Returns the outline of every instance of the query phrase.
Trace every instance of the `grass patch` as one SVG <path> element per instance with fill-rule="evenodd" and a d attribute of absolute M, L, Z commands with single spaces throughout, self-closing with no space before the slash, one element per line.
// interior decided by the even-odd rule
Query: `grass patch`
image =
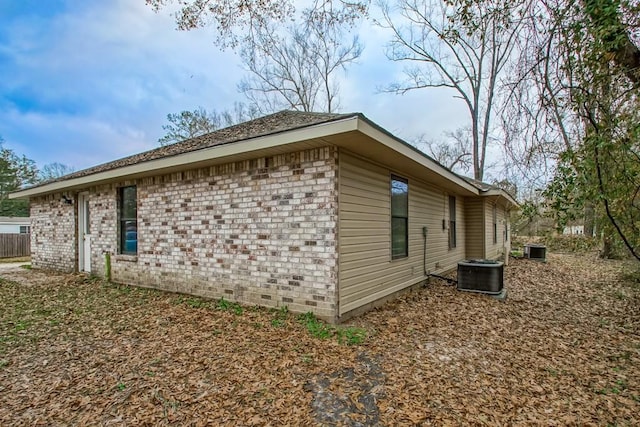
<path fill-rule="evenodd" d="M 285 325 L 285 321 L 281 319 L 276 318 L 271 320 L 271 325 L 276 328 L 284 327 Z"/>
<path fill-rule="evenodd" d="M 223 297 L 217 300 L 213 301 L 203 298 L 194 296 L 182 295 L 177 298 L 176 303 L 186 305 L 191 308 L 198 309 L 202 308 L 209 309 L 216 309 L 216 310 L 232 312 L 237 315 L 242 315 L 244 312 L 244 307 L 239 303 L 227 300 Z"/>
<path fill-rule="evenodd" d="M 627 286 L 636 291 L 640 291 L 640 269 L 635 270 L 628 270 L 622 273 L 621 277 Z"/>
<path fill-rule="evenodd" d="M 283 306 L 277 309 L 271 309 L 271 312 L 275 313 L 274 317 L 271 321 L 271 325 L 276 328 L 280 328 L 285 326 L 289 316 L 288 306 Z"/>
<path fill-rule="evenodd" d="M 363 343 L 366 339 L 368 334 L 366 330 L 362 328 L 354 327 L 349 327 L 341 329 L 337 329 L 338 343 L 351 346 L 352 345 L 359 345 Z"/>
<path fill-rule="evenodd" d="M 508 271 L 510 287 L 518 294 L 520 304 L 493 305 L 442 286 L 405 296 L 344 325 L 327 324 L 312 314 L 294 315 L 285 307 L 266 308 L 243 304 L 241 317 L 234 314 L 234 295 L 219 294 L 215 299 L 113 284 L 79 275 L 14 269 L 11 275 L 17 283 L 0 282 L 0 409 L 0 425 L 43 424 L 100 419 L 109 413 L 129 424 L 196 424 L 206 411 L 217 406 L 230 424 L 314 425 L 360 423 L 364 425 L 420 425 L 436 420 L 441 424 L 472 425 L 479 420 L 494 424 L 528 424 L 534 419 L 544 425 L 588 421 L 598 425 L 635 425 L 640 394 L 637 357 L 640 343 L 634 307 L 639 293 L 622 280 L 622 263 L 555 253 L 548 264 L 513 262 Z M 486 399 L 469 399 L 468 392 L 487 385 L 481 382 L 494 372 L 510 380 L 491 390 L 492 412 L 486 419 Z M 486 354 L 494 360 L 508 360 L 496 370 L 486 368 Z M 436 388 L 441 405 L 415 396 L 430 396 Z M 547 412 L 547 408 L 571 408 L 570 413 Z M 524 395 L 515 412 L 513 396 Z M 480 322 L 476 319 L 495 319 L 499 322 Z"/>
<path fill-rule="evenodd" d="M 116 323 L 105 319 L 112 319 L 112 314 L 126 311 L 137 305 L 145 305 L 154 300 L 162 297 L 162 292 L 129 287 L 124 291 L 125 287 L 108 284 L 95 277 L 88 277 L 81 275 L 64 275 L 52 277 L 50 282 L 28 286 L 24 286 L 17 283 L 0 278 L 0 356 L 7 353 L 10 349 L 39 342 L 42 339 L 56 337 L 61 334 L 65 336 L 81 336 L 89 330 L 91 322 L 87 322 L 87 318 L 94 319 L 106 329 L 131 329 L 131 326 L 122 326 L 127 323 L 120 317 Z"/>
<path fill-rule="evenodd" d="M 327 339 L 335 337 L 340 344 L 349 346 L 363 344 L 368 335 L 367 331 L 365 329 L 356 327 L 338 327 L 330 325 L 319 319 L 311 312 L 307 312 L 298 316 L 298 322 L 305 326 L 305 327 L 312 336 L 319 339 Z"/>
<path fill-rule="evenodd" d="M 185 304 L 186 305 L 192 308 L 209 308 L 209 302 L 201 298 L 195 297 L 181 297 L 183 296 L 179 297 L 179 303 Z"/>
<path fill-rule="evenodd" d="M 298 322 L 305 326 L 309 333 L 314 337 L 320 339 L 327 339 L 333 336 L 335 328 L 318 319 L 312 312 L 307 312 L 298 316 Z"/>
<path fill-rule="evenodd" d="M 243 307 L 239 303 L 227 300 L 222 297 L 217 302 L 215 307 L 219 310 L 226 311 L 230 311 L 237 315 L 242 315 L 244 311 Z"/>
<path fill-rule="evenodd" d="M 621 393 L 628 388 L 628 386 L 626 380 L 620 379 L 615 381 L 615 384 L 609 387 L 604 388 L 596 390 L 597 395 L 598 394 L 607 395 L 612 395 L 610 394 L 616 395 Z"/>

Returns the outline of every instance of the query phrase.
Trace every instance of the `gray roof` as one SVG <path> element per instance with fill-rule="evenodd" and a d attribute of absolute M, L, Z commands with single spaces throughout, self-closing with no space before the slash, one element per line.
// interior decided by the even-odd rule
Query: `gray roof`
<path fill-rule="evenodd" d="M 90 175 L 132 165 L 208 148 L 215 146 L 259 137 L 338 120 L 354 116 L 358 114 L 344 114 L 314 113 L 285 110 L 269 115 L 212 132 L 204 135 L 154 149 L 93 167 L 75 172 L 42 184 L 66 180 Z"/>
<path fill-rule="evenodd" d="M 457 175 L 466 181 L 470 184 L 482 191 L 498 190 L 501 188 L 478 180 L 477 180 L 473 178 L 458 174 Z"/>
<path fill-rule="evenodd" d="M 495 191 L 499 191 L 503 192 L 509 196 L 513 199 L 513 201 L 517 203 L 515 196 L 505 189 L 501 187 L 477 180 L 473 178 L 457 174 L 460 177 L 475 187 L 482 192 Z"/>
<path fill-rule="evenodd" d="M 481 192 L 486 192 L 492 190 L 500 190 L 499 188 L 461 175 L 456 174 L 413 146 L 400 139 L 366 118 L 360 113 L 337 114 L 290 111 L 286 110 L 218 130 L 201 136 L 189 139 L 173 144 L 156 148 L 148 151 L 82 170 L 30 187 L 35 188 L 50 184 L 79 178 L 160 159 L 167 158 L 216 146 L 238 142 L 322 124 L 357 117 L 365 121 L 388 136 L 412 149 L 418 154 L 431 160 L 453 175 L 459 177 Z"/>

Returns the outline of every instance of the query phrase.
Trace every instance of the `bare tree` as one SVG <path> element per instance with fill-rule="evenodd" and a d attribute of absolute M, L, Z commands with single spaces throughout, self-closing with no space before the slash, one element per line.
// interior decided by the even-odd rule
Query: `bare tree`
<path fill-rule="evenodd" d="M 313 20 L 310 15 L 299 24 L 291 24 L 284 33 L 278 31 L 275 25 L 269 25 L 256 31 L 255 37 L 244 42 L 240 53 L 245 69 L 249 74 L 239 85 L 239 90 L 263 113 L 273 112 L 284 108 L 305 111 L 314 111 L 335 112 L 339 107 L 338 93 L 339 87 L 337 79 L 339 71 L 346 71 L 346 67 L 357 60 L 364 49 L 357 36 L 348 37 L 348 31 L 325 20 Z"/>
<path fill-rule="evenodd" d="M 74 168 L 65 164 L 57 162 L 53 162 L 45 165 L 43 167 L 39 172 L 39 181 L 46 181 L 59 178 L 70 173 L 74 172 Z"/>
<path fill-rule="evenodd" d="M 191 111 L 186 110 L 178 113 L 171 113 L 167 115 L 168 124 L 161 126 L 167 133 L 157 141 L 164 146 L 206 134 L 221 128 L 233 125 L 257 117 L 259 113 L 256 108 L 247 105 L 243 103 L 235 103 L 233 110 L 224 110 L 220 112 L 214 110 L 210 112 L 201 107 Z"/>
<path fill-rule="evenodd" d="M 187 30 L 212 24 L 217 25 L 218 33 L 217 43 L 222 47 L 233 47 L 239 54 L 248 74 L 237 87 L 260 113 L 270 113 L 284 108 L 297 110 L 334 112 L 338 109 L 339 73 L 344 71 L 361 56 L 363 47 L 358 38 L 349 34 L 355 21 L 365 15 L 369 1 L 317 0 L 306 2 L 305 7 L 296 9 L 294 0 L 179 0 L 180 10 L 175 17 L 180 29 Z M 175 2 L 171 0 L 145 0 L 157 11 Z M 192 115 L 186 119 L 197 125 L 199 117 Z"/>
<path fill-rule="evenodd" d="M 562 71 L 562 64 L 569 64 L 572 60 L 570 50 L 562 47 L 561 33 L 566 11 L 559 5 L 565 0 L 536 3 L 528 15 L 524 16 L 525 21 L 518 42 L 518 61 L 511 65 L 506 85 L 510 92 L 502 109 L 501 119 L 505 138 L 511 143 L 503 145 L 505 154 L 511 165 L 531 181 L 537 181 L 537 187 L 545 185 L 556 170 L 556 163 L 560 154 L 564 152 L 571 153 L 575 145 L 584 137 L 584 126 L 572 107 L 571 94 L 572 83 L 570 76 Z"/>
<path fill-rule="evenodd" d="M 436 140 L 428 139 L 422 136 L 415 141 L 414 145 L 419 149 L 425 152 L 442 165 L 455 172 L 464 174 L 468 173 L 472 165 L 472 160 L 470 134 L 470 128 L 460 128 L 453 132 L 445 132 L 446 139 L 442 140 Z"/>
<path fill-rule="evenodd" d="M 447 88 L 453 91 L 456 97 L 464 102 L 469 114 L 472 139 L 473 174 L 475 179 L 483 180 L 487 147 L 491 140 L 493 109 L 497 100 L 500 78 L 511 59 L 518 33 L 522 24 L 521 13 L 531 5 L 529 0 L 516 1 L 492 0 L 474 2 L 457 0 L 448 1 L 434 0 L 398 0 L 396 9 L 385 3 L 381 4 L 384 20 L 379 24 L 393 33 L 387 54 L 390 60 L 411 63 L 405 70 L 406 80 L 392 85 L 387 90 L 397 93 L 404 93 L 411 90 L 427 88 Z"/>
<path fill-rule="evenodd" d="M 234 47 L 255 37 L 258 32 L 264 31 L 265 27 L 271 24 L 281 24 L 298 18 L 301 11 L 296 9 L 296 0 L 144 0 L 157 12 L 172 4 L 178 3 L 180 9 L 174 14 L 179 30 L 187 30 L 214 25 L 219 33 L 216 42 L 222 47 Z M 309 8 L 302 8 L 304 16 L 315 21 L 321 21 L 328 25 L 339 26 L 352 23 L 366 14 L 368 9 L 369 0 L 356 1 L 346 0 L 314 0 Z"/>
<path fill-rule="evenodd" d="M 609 0 L 586 0 L 576 3 L 564 0 L 550 0 L 536 4 L 537 8 L 530 14 L 522 42 L 520 63 L 523 67 L 513 83 L 512 108 L 504 109 L 510 113 L 505 119 L 509 131 L 521 142 L 519 156 L 532 164 L 551 157 L 556 166 L 544 193 L 558 226 L 580 215 L 585 219 L 585 228 L 592 229 L 595 220 L 603 232 L 603 256 L 609 256 L 612 252 L 614 235 L 618 237 L 622 243 L 636 259 L 640 260 L 640 161 L 640 147 L 637 136 L 637 124 L 640 118 L 637 65 L 633 65 L 633 58 L 640 59 L 636 36 L 640 27 L 640 3 L 624 0 L 614 3 Z"/>

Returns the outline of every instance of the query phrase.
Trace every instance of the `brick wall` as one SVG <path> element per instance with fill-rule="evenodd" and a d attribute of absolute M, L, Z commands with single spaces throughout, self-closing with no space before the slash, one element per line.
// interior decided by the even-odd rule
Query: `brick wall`
<path fill-rule="evenodd" d="M 286 305 L 293 312 L 313 311 L 322 318 L 333 320 L 335 315 L 337 268 L 337 193 L 336 184 L 337 152 L 333 147 L 292 153 L 90 188 L 90 201 L 92 240 L 92 272 L 104 276 L 104 253 L 112 253 L 112 281 L 235 301 L 274 307 Z M 40 227 L 37 218 L 34 224 L 42 243 L 34 252 L 37 266 L 73 270 L 75 258 L 74 208 L 37 202 L 34 206 L 45 222 L 49 210 L 65 227 Z M 118 232 L 117 199 L 119 186 L 137 184 L 138 206 L 138 256 L 118 255 Z M 58 241 L 54 247 L 43 244 Z"/>
<path fill-rule="evenodd" d="M 62 201 L 62 194 L 59 193 L 36 198 L 30 201 L 31 232 L 31 261 L 34 268 L 48 268 L 68 272 L 74 271 L 76 267 L 76 231 L 75 226 L 76 222 L 74 205 Z"/>

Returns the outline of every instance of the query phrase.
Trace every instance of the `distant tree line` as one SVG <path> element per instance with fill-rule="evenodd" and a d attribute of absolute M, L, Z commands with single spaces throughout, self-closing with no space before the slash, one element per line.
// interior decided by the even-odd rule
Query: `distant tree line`
<path fill-rule="evenodd" d="M 23 155 L 16 154 L 13 150 L 3 147 L 4 140 L 0 136 L 0 216 L 8 216 L 25 217 L 29 216 L 29 205 L 27 200 L 13 200 L 8 198 L 9 194 L 22 188 L 44 182 L 71 173 L 74 169 L 60 163 L 52 163 L 45 165 L 40 171 L 37 167 L 34 161 Z"/>

